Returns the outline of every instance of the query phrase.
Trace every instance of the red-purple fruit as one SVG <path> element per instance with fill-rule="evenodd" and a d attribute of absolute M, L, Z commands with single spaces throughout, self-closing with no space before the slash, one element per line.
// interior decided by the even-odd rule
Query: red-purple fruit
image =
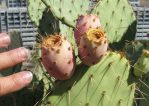
<path fill-rule="evenodd" d="M 65 80 L 70 78 L 74 72 L 75 68 L 75 59 L 73 54 L 73 50 L 71 44 L 67 41 L 65 37 L 58 35 L 53 35 L 55 36 L 50 36 L 44 39 L 42 43 L 42 62 L 45 68 L 49 74 L 51 76 L 59 80 Z"/>
<path fill-rule="evenodd" d="M 91 14 L 89 15 L 83 15 L 79 16 L 79 18 L 77 20 L 76 27 L 74 31 L 74 34 L 77 44 L 79 44 L 81 36 L 86 32 L 88 32 L 86 31 L 90 28 L 97 28 L 101 26 L 99 18 L 95 15 Z"/>
<path fill-rule="evenodd" d="M 82 36 L 80 40 L 79 47 L 79 56 L 83 63 L 89 66 L 93 65 L 99 62 L 103 55 L 105 55 L 106 52 L 108 47 L 108 43 L 106 35 L 103 30 L 102 28 L 93 28 L 89 29 L 86 33 L 85 32 Z"/>

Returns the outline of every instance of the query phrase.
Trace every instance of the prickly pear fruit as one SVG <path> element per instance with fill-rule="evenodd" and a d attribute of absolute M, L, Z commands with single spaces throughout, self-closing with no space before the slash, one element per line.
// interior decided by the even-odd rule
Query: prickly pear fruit
<path fill-rule="evenodd" d="M 44 39 L 41 46 L 42 46 L 42 62 L 45 68 L 49 74 L 51 76 L 59 80 L 64 80 L 69 79 L 72 75 L 75 69 L 75 61 L 73 53 L 73 50 L 71 44 L 65 39 L 67 38 L 59 35 L 53 35 L 55 36 L 50 36 Z"/>
<path fill-rule="evenodd" d="M 92 28 L 90 29 L 85 33 L 83 35 L 80 40 L 78 52 L 80 58 L 84 64 L 89 65 L 87 66 L 93 65 L 99 62 L 102 56 L 106 53 L 108 46 L 108 41 L 106 36 L 102 28 L 98 28 L 96 29 Z"/>
<path fill-rule="evenodd" d="M 79 18 L 77 20 L 76 27 L 74 31 L 74 34 L 77 44 L 79 44 L 80 39 L 82 35 L 86 32 L 88 32 L 86 31 L 90 28 L 96 28 L 101 26 L 99 18 L 95 15 L 91 14 L 89 15 L 83 15 L 79 16 Z"/>
<path fill-rule="evenodd" d="M 141 56 L 135 64 L 134 67 L 134 74 L 137 76 L 141 76 L 149 72 L 149 51 L 147 50 L 143 50 L 142 56 Z"/>

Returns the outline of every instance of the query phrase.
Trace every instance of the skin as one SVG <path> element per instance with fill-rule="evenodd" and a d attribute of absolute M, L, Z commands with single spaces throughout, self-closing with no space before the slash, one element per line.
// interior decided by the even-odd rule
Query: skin
<path fill-rule="evenodd" d="M 33 77 L 32 73 L 28 71 L 23 71 L 16 73 L 9 76 L 4 76 L 0 77 L 0 96 L 2 96 L 19 90 L 26 86 L 32 81 L 32 77 Z M 0 72 L 7 68 L 11 67 L 26 60 L 28 57 L 28 52 L 29 54 L 28 50 L 22 47 L 12 50 L 2 53 L 0 53 Z M 9 45 L 11 41 L 9 36 L 8 35 L 4 33 L 0 33 L 0 48 L 7 47 Z"/>

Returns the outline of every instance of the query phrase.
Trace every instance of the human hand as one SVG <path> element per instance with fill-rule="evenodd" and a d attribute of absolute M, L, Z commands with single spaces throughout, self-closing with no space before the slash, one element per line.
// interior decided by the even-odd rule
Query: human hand
<path fill-rule="evenodd" d="M 0 96 L 5 95 L 12 92 L 19 90 L 24 87 L 28 85 L 32 80 L 32 79 L 33 76 L 31 72 L 27 71 L 23 71 L 16 73 L 12 75 L 4 77 L 0 77 Z M 2 71 L 2 70 L 13 66 L 24 61 L 28 58 L 28 50 L 22 47 L 12 50 L 8 51 L 9 52 L 0 53 L 0 71 Z M 10 42 L 10 38 L 7 34 L 3 33 L 0 33 L 0 48 L 5 47 L 6 47 L 10 44 L 11 40 Z"/>

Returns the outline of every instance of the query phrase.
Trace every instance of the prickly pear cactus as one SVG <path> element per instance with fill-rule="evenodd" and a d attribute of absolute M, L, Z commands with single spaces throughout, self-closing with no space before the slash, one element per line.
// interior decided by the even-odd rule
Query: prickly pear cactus
<path fill-rule="evenodd" d="M 78 58 L 78 46 L 75 42 L 73 29 L 78 29 L 75 28 L 77 20 L 80 15 L 84 15 L 89 14 L 97 15 L 101 23 L 101 27 L 104 29 L 108 39 L 108 42 L 113 43 L 123 41 L 124 44 L 126 40 L 132 40 L 135 34 L 136 26 L 136 19 L 133 10 L 129 4 L 127 0 L 66 0 L 37 0 L 39 1 L 32 0 L 28 0 L 30 4 L 29 5 L 29 9 L 31 19 L 35 22 L 39 29 L 39 36 L 36 36 L 41 43 L 45 36 L 52 34 L 59 34 L 66 35 L 68 40 L 72 43 L 76 59 L 77 60 L 76 69 L 74 73 L 70 79 L 63 81 L 56 81 L 49 76 L 41 63 L 42 57 L 40 53 L 33 53 L 37 55 L 38 59 L 34 61 L 37 67 L 33 71 L 39 81 L 43 81 L 44 87 L 44 92 L 42 100 L 37 103 L 38 105 L 45 106 L 49 105 L 50 106 L 90 106 L 88 105 L 95 106 L 132 106 L 134 98 L 135 91 L 135 87 L 136 87 L 134 83 L 128 84 L 128 79 L 131 73 L 130 71 L 132 67 L 127 59 L 123 56 L 117 53 L 112 52 L 108 52 L 107 55 L 103 55 L 100 61 L 95 65 L 89 67 L 79 63 L 82 63 Z M 89 9 L 89 5 L 91 1 L 95 1 L 94 5 Z M 132 52 L 129 54 L 132 55 Z"/>
<path fill-rule="evenodd" d="M 126 55 L 127 59 L 129 59 L 132 65 L 134 65 L 136 63 L 138 59 L 141 55 L 144 47 L 142 43 L 138 41 L 131 41 L 133 42 L 128 42 L 125 44 L 124 51 Z"/>
<path fill-rule="evenodd" d="M 79 52 L 78 53 L 81 60 L 84 64 L 89 66 L 97 64 L 101 59 L 104 54 L 105 56 L 106 51 L 107 53 L 108 43 L 107 38 L 103 30 L 104 29 L 99 28 L 95 29 L 90 28 L 92 29 L 87 30 L 89 31 L 85 33 L 81 38 L 79 43 L 78 50 Z"/>
<path fill-rule="evenodd" d="M 58 35 L 52 35 L 49 37 L 47 37 L 43 40 L 42 45 L 42 63 L 46 69 L 50 76 L 52 76 L 57 79 L 61 80 L 65 80 L 70 78 L 73 74 L 75 69 L 76 64 L 72 47 L 70 43 L 66 38 L 64 35 L 60 35 L 56 34 Z"/>
<path fill-rule="evenodd" d="M 88 15 L 83 15 L 79 16 L 77 20 L 75 29 L 74 30 L 74 34 L 76 41 L 77 44 L 79 44 L 81 37 L 85 34 L 83 33 L 87 33 L 87 31 L 91 28 L 97 28 L 101 27 L 100 21 L 98 17 L 96 15 L 90 14 Z"/>
<path fill-rule="evenodd" d="M 40 25 L 39 23 L 38 29 L 40 36 L 40 37 L 51 34 L 58 33 L 60 31 L 59 28 L 59 20 L 58 20 L 54 17 L 50 11 L 49 12 L 47 8 L 43 14 L 42 19 L 40 21 Z"/>
<path fill-rule="evenodd" d="M 135 24 L 136 19 L 135 15 L 131 6 L 128 2 L 127 0 L 99 0 L 99 1 L 96 5 L 94 9 L 93 9 L 91 13 L 94 14 L 98 15 L 101 21 L 101 24 L 104 28 L 107 34 L 107 36 L 109 40 L 111 43 L 116 42 L 117 42 L 121 41 L 122 37 L 124 39 L 125 37 L 123 37 L 125 33 L 127 33 L 127 38 L 126 38 L 128 41 L 129 37 L 132 40 L 135 35 L 136 29 L 136 25 L 133 26 L 133 24 Z M 130 31 L 129 33 L 126 32 Z M 130 26 L 130 30 L 129 28 Z"/>
<path fill-rule="evenodd" d="M 64 23 L 68 25 L 69 26 L 74 27 L 75 25 L 76 20 L 79 15 L 83 14 L 87 14 L 87 10 L 89 9 L 89 5 L 90 1 L 88 0 L 42 0 L 42 1 L 46 6 L 47 7 L 51 10 L 55 17 L 56 17 Z"/>
<path fill-rule="evenodd" d="M 135 64 L 134 67 L 134 74 L 137 76 L 141 76 L 149 72 L 149 51 L 145 50 L 144 50 L 141 56 Z"/>
<path fill-rule="evenodd" d="M 77 69 L 75 74 L 70 80 L 62 81 L 57 82 L 51 94 L 51 96 L 47 98 L 46 102 L 41 105 L 43 106 L 47 105 L 54 106 L 90 106 L 88 105 L 95 106 L 123 106 L 132 106 L 134 97 L 135 86 L 134 84 L 130 85 L 128 85 L 127 80 L 129 74 L 130 66 L 128 61 L 123 57 L 119 54 L 110 52 L 112 53 L 109 53 L 102 59 L 100 63 L 96 65 L 91 67 L 87 67 L 83 65 L 78 66 L 78 69 Z M 116 69 L 114 68 L 117 67 Z"/>
<path fill-rule="evenodd" d="M 140 88 L 139 88 L 141 92 L 139 94 L 138 98 L 142 98 L 136 102 L 138 102 L 137 106 L 148 106 L 149 102 L 149 95 L 148 97 L 149 91 L 149 73 L 147 73 L 147 75 L 146 73 L 142 79 L 140 79 Z"/>
<path fill-rule="evenodd" d="M 42 19 L 43 13 L 45 11 L 46 7 L 44 3 L 40 0 L 27 0 L 28 4 L 28 11 L 30 18 L 35 24 L 35 25 L 39 26 L 40 23 L 38 22 Z"/>

